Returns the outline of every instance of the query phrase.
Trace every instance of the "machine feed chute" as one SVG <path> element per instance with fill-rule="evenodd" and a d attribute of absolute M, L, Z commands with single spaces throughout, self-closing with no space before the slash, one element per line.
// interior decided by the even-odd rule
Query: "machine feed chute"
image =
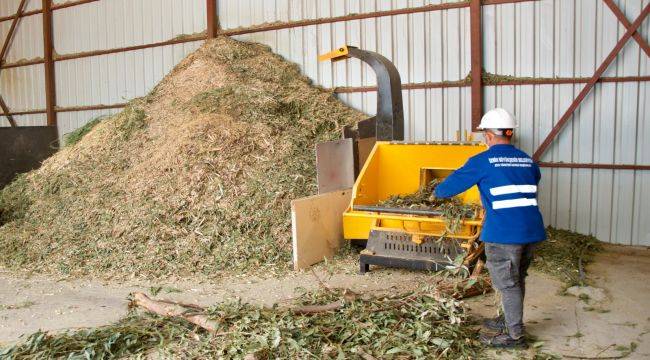
<path fill-rule="evenodd" d="M 444 179 L 454 170 L 462 166 L 468 158 L 485 150 L 487 146 L 476 143 L 442 142 L 433 143 L 377 142 L 357 179 L 353 188 L 351 204 L 343 215 L 344 238 L 354 241 L 368 241 L 360 256 L 360 268 L 362 273 L 366 272 L 371 264 L 427 270 L 439 270 L 452 265 L 461 254 L 468 266 L 483 252 L 478 240 L 482 225 L 483 217 L 478 189 L 474 187 L 457 197 L 458 205 L 475 205 L 476 211 L 460 220 L 453 231 L 449 230 L 447 215 L 442 210 L 432 209 L 388 207 L 377 205 L 394 195 L 402 195 L 415 193 L 435 179 Z"/>

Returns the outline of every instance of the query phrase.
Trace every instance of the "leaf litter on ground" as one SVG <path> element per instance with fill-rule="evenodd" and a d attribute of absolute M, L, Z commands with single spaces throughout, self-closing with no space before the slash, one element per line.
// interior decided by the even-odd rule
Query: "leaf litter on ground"
<path fill-rule="evenodd" d="M 356 294 L 342 289 L 322 289 L 302 294 L 292 305 L 267 308 L 235 301 L 225 302 L 208 308 L 204 312 L 217 326 L 216 331 L 210 332 L 181 319 L 158 316 L 133 310 L 127 317 L 112 325 L 57 334 L 38 332 L 27 337 L 21 343 L 0 352 L 0 359 L 76 358 L 109 359 L 157 354 L 163 358 L 181 358 L 188 359 L 211 358 L 233 359 L 237 358 L 260 359 L 284 358 L 357 359 L 476 359 L 483 358 L 481 345 L 476 339 L 477 331 L 471 322 L 462 302 L 429 289 L 404 294 L 373 296 Z M 310 314 L 298 313 L 296 307 L 328 304 L 340 300 L 344 304 L 335 310 Z"/>
<path fill-rule="evenodd" d="M 575 232 L 548 227 L 547 230 L 547 240 L 541 242 L 535 250 L 535 257 L 533 263 L 533 268 L 542 272 L 553 276 L 564 282 L 568 287 L 576 285 L 585 285 L 587 282 L 585 266 L 592 262 L 595 254 L 603 250 L 602 244 L 593 236 L 580 234 Z"/>

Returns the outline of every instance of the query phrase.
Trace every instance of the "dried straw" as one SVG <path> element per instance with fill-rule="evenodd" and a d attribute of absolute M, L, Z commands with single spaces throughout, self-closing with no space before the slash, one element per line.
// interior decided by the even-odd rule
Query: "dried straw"
<path fill-rule="evenodd" d="M 10 269 L 61 275 L 125 278 L 130 277 L 156 278 L 169 276 L 210 278 L 225 272 L 254 272 L 267 274 L 287 269 L 290 261 L 290 200 L 316 193 L 314 144 L 339 137 L 341 127 L 364 117 L 336 100 L 331 93 L 312 86 L 295 65 L 285 61 L 262 45 L 243 43 L 224 37 L 210 41 L 185 59 L 146 97 L 132 101 L 124 111 L 99 123 L 74 145 L 66 147 L 45 162 L 40 169 L 18 179 L 0 193 L 0 264 Z"/>

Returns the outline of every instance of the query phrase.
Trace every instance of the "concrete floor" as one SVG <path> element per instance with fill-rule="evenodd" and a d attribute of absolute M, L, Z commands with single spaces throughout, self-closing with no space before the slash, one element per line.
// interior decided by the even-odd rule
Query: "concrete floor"
<path fill-rule="evenodd" d="M 604 358 L 621 356 L 632 342 L 638 346 L 626 359 L 650 359 L 650 263 L 650 250 L 643 248 L 628 248 L 608 246 L 606 252 L 597 256 L 596 261 L 588 267 L 588 273 L 595 287 L 605 289 L 606 299 L 599 302 L 589 299 L 582 300 L 573 296 L 559 295 L 563 288 L 563 284 L 542 274 L 532 274 L 528 283 L 525 313 L 528 333 L 543 343 L 541 351 L 571 358 Z M 493 297 L 489 299 L 472 299 L 468 301 L 473 312 L 480 316 L 494 316 L 495 312 Z M 520 354 L 532 356 L 534 349 Z"/>
<path fill-rule="evenodd" d="M 626 358 L 631 359 L 650 359 L 650 250 L 608 246 L 606 252 L 598 256 L 595 263 L 588 267 L 594 286 L 605 289 L 606 299 L 600 302 L 560 294 L 563 284 L 545 275 L 533 272 L 529 279 L 526 315 L 529 333 L 536 338 L 538 347 L 526 351 L 492 353 L 495 358 L 532 358 L 536 352 L 544 352 L 572 358 L 597 358 L 620 356 L 634 342 L 637 348 Z M 296 273 L 281 279 L 263 279 L 248 277 L 239 277 L 222 280 L 215 284 L 199 284 L 184 282 L 168 284 L 109 283 L 96 281 L 59 281 L 43 278 L 17 278 L 6 272 L 0 274 L 0 346 L 18 340 L 21 334 L 29 334 L 39 329 L 51 331 L 107 324 L 120 318 L 126 313 L 126 297 L 133 291 L 149 292 L 150 286 L 164 286 L 158 296 L 206 305 L 229 298 L 237 298 L 266 305 L 291 299 L 302 288 L 312 288 L 317 286 L 312 272 Z M 362 292 L 411 289 L 432 281 L 428 274 L 385 269 L 374 271 L 365 276 L 355 275 L 356 263 L 350 261 L 337 266 L 334 274 L 327 274 L 325 267 L 317 268 L 316 273 L 332 287 L 346 287 Z M 479 316 L 493 316 L 496 308 L 493 294 L 468 300 L 471 312 Z"/>

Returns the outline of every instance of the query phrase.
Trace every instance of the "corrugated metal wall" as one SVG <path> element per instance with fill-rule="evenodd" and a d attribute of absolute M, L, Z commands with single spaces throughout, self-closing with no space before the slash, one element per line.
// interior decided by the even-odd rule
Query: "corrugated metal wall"
<path fill-rule="evenodd" d="M 41 109 L 45 107 L 44 83 L 44 70 L 43 65 L 4 69 L 0 73 L 0 92 L 10 108 L 22 110 L 29 109 Z M 11 47 L 6 56 L 6 62 L 11 63 L 23 60 L 43 57 L 43 37 L 41 16 L 29 16 L 22 19 L 15 33 Z M 26 116 L 14 116 L 15 120 L 22 125 L 42 126 L 46 124 L 45 114 L 37 114 Z M 0 16 L 14 15 L 21 0 L 5 0 L 0 2 Z M 0 22 L 0 38 L 3 44 L 11 25 L 11 21 Z M 26 3 L 25 11 L 41 9 L 41 1 L 31 0 Z M 6 119 L 0 116 L 0 126 L 10 126 Z"/>
<path fill-rule="evenodd" d="M 205 1 L 189 0 L 110 0 L 55 11 L 53 16 L 54 44 L 57 53 L 64 54 L 137 45 L 165 41 L 181 35 L 197 33 L 205 30 L 206 17 Z M 201 41 L 107 55 L 57 62 L 55 67 L 57 87 L 57 106 L 65 106 L 107 104 L 120 103 L 147 93 L 182 59 L 200 46 Z M 106 111 L 78 113 L 60 113 L 58 119 L 61 133 L 66 133 L 84 124 L 90 118 Z"/>
<path fill-rule="evenodd" d="M 452 81 L 465 78 L 470 71 L 469 8 L 463 8 L 310 26 L 237 36 L 241 40 L 261 42 L 300 66 L 314 82 L 326 87 L 374 85 L 375 79 L 371 69 L 357 60 L 332 64 L 316 62 L 317 55 L 345 43 L 380 52 L 395 62 L 405 83 Z M 527 77 L 583 77 L 591 75 L 626 30 L 600 0 L 540 0 L 528 3 L 483 6 L 484 68 L 489 73 Z M 548 224 L 596 235 L 603 241 L 650 246 L 650 175 L 647 171 L 572 169 L 544 169 L 540 204 Z M 148 43 L 205 31 L 205 0 L 103 0 L 95 3 L 59 10 L 54 13 L 55 47 L 59 54 Z M 545 156 L 544 161 L 650 164 L 650 131 L 648 82 L 598 84 Z M 66 106 L 117 103 L 146 93 L 182 58 L 201 44 L 195 42 L 117 54 L 58 62 L 56 66 L 58 106 Z M 278 21 L 310 19 L 437 4 L 444 1 L 400 0 L 218 0 L 221 28 L 228 29 Z M 516 114 L 520 121 L 519 145 L 531 154 L 584 85 L 485 86 L 485 108 L 501 106 Z M 470 88 L 404 90 L 407 138 L 411 140 L 454 140 L 458 132 L 470 129 Z M 44 103 L 42 66 L 3 70 L 0 88 L 12 109 L 43 108 Z M 42 56 L 40 15 L 23 19 L 10 54 L 9 61 Z M 610 76 L 649 75 L 650 61 L 632 39 L 605 75 Z M 105 111 L 59 113 L 60 133 L 66 133 Z M 370 114 L 375 110 L 376 93 L 340 94 L 343 101 Z M 632 22 L 649 0 L 617 0 L 617 4 Z M 0 15 L 13 14 L 19 0 L 0 2 Z M 23 124 L 45 122 L 42 115 L 18 117 Z M 639 30 L 647 40 L 650 32 L 650 21 L 646 21 Z M 1 34 L 6 34 L 9 22 L 0 25 Z M 38 8 L 40 1 L 31 0 L 29 6 Z"/>
<path fill-rule="evenodd" d="M 484 9 L 485 69 L 489 72 L 507 75 L 542 77 L 590 77 L 626 30 L 602 1 L 581 0 L 577 1 L 544 1 L 513 5 L 489 6 Z M 582 233 L 592 233 L 602 240 L 616 243 L 650 245 L 650 175 L 649 171 L 572 169 L 544 169 L 540 202 L 547 222 L 559 227 L 572 229 Z M 650 100 L 647 82 L 640 83 L 598 84 L 542 160 L 559 162 L 649 164 L 650 117 L 646 105 Z M 521 121 L 520 146 L 529 153 L 536 148 L 585 85 L 506 86 L 486 88 L 485 108 L 500 106 L 512 110 Z M 631 39 L 604 76 L 630 76 L 650 74 L 650 60 Z M 648 0 L 616 1 L 621 9 L 632 23 Z M 648 40 L 650 21 L 645 21 L 641 33 Z"/>
<path fill-rule="evenodd" d="M 205 31 L 206 8 L 204 0 L 105 0 L 53 11 L 54 47 L 57 54 L 66 54 L 159 42 L 181 36 Z M 55 62 L 57 106 L 61 107 L 121 103 L 147 93 L 182 59 L 201 45 L 201 41 L 192 42 L 114 54 Z M 43 64 L 26 67 L 4 69 L 0 75 L 0 90 L 12 110 L 45 109 L 44 71 Z M 43 40 L 41 14 L 22 18 L 6 62 L 15 62 L 22 59 L 43 58 Z M 59 131 L 61 135 L 71 132 L 95 117 L 120 111 L 120 109 L 58 113 Z M 16 116 L 17 123 L 24 125 L 45 125 L 45 115 Z M 21 0 L 1 0 L 0 5 L 0 16 L 13 15 Z M 0 23 L 0 38 L 4 39 L 9 29 L 11 21 Z M 41 0 L 28 0 L 27 10 L 40 9 Z M 9 126 L 3 116 L 0 126 Z M 53 4 L 64 3 L 68 0 L 54 0 Z"/>

